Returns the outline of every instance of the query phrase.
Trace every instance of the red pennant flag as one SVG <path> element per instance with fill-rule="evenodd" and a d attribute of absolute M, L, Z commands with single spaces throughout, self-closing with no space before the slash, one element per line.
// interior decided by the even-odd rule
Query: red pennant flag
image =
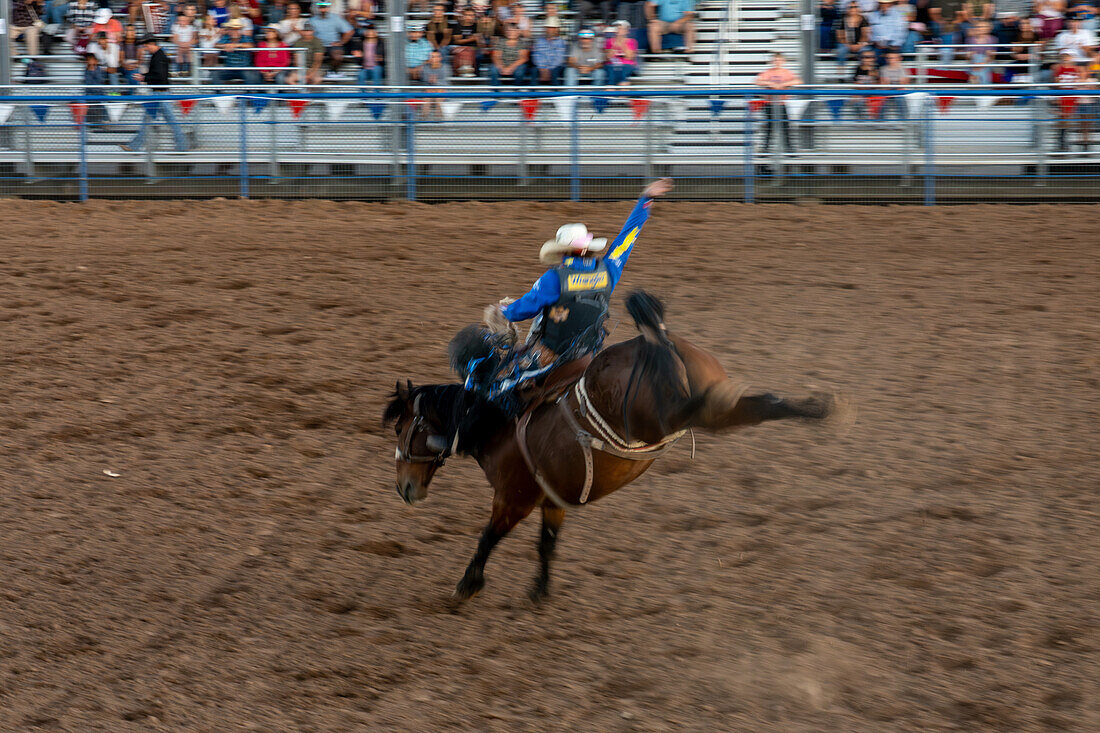
<path fill-rule="evenodd" d="M 1059 98 L 1059 103 L 1062 116 L 1069 116 L 1073 114 L 1078 102 L 1078 98 L 1074 96 L 1064 96 Z"/>
<path fill-rule="evenodd" d="M 885 101 L 885 97 L 875 96 L 870 96 L 866 98 L 866 103 L 870 117 L 874 119 L 878 119 Z"/>
<path fill-rule="evenodd" d="M 308 104 L 310 100 L 298 99 L 287 100 L 293 117 L 296 119 L 300 118 L 304 109 Z"/>
<path fill-rule="evenodd" d="M 425 101 L 421 99 L 406 99 L 406 104 L 411 108 L 415 110 L 419 108 Z"/>
<path fill-rule="evenodd" d="M 73 118 L 76 125 L 81 125 L 84 121 L 88 108 L 88 103 L 70 103 L 70 106 Z"/>
<path fill-rule="evenodd" d="M 186 115 L 190 113 L 196 102 L 196 99 L 183 99 L 179 101 L 179 105 L 182 112 Z"/>
<path fill-rule="evenodd" d="M 936 99 L 937 106 L 941 114 L 946 114 L 955 98 L 954 96 L 938 96 Z"/>
<path fill-rule="evenodd" d="M 527 121 L 532 121 L 537 113 L 540 103 L 540 99 L 521 99 L 519 103 L 523 117 Z"/>
<path fill-rule="evenodd" d="M 767 103 L 765 99 L 750 99 L 749 104 L 750 110 L 755 113 L 758 113 L 763 111 Z"/>
<path fill-rule="evenodd" d="M 635 120 L 639 120 L 646 116 L 651 103 L 650 99 L 637 98 L 630 100 L 631 107 L 633 112 L 633 116 Z"/>

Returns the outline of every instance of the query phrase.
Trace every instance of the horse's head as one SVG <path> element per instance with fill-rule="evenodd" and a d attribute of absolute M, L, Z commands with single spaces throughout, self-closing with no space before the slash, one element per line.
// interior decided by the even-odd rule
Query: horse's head
<path fill-rule="evenodd" d="M 450 446 L 446 436 L 447 430 L 440 417 L 429 403 L 434 395 L 425 387 L 415 388 L 410 381 L 405 384 L 398 382 L 393 398 L 386 408 L 383 417 L 384 424 L 393 422 L 397 436 L 396 461 L 396 490 L 403 500 L 410 505 L 421 501 L 427 497 L 429 485 L 435 473 L 450 453 Z"/>

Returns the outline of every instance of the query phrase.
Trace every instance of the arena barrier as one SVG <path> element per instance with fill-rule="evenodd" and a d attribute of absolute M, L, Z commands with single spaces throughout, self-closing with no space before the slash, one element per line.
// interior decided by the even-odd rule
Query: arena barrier
<path fill-rule="evenodd" d="M 54 199 L 214 197 L 449 200 L 552 199 L 590 200 L 632 198 L 643 180 L 662 175 L 676 176 L 678 198 L 760 202 L 802 200 L 878 203 L 901 202 L 1100 201 L 1100 153 L 1092 144 L 1100 141 L 1100 90 L 1019 87 L 922 87 L 915 91 L 867 87 L 821 87 L 772 93 L 756 88 L 465 88 L 461 91 L 362 89 L 353 92 L 277 87 L 254 91 L 238 86 L 154 95 L 134 87 L 106 87 L 87 94 L 80 88 L 11 86 L 0 100 L 0 195 Z"/>

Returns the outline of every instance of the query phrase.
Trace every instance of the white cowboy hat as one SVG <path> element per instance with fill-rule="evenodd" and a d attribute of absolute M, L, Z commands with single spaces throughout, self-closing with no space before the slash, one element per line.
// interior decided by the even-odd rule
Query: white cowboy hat
<path fill-rule="evenodd" d="M 110 9 L 106 8 L 99 8 L 96 12 L 93 18 L 93 22 L 96 24 L 101 25 L 108 23 L 112 17 L 112 13 Z"/>
<path fill-rule="evenodd" d="M 606 248 L 608 239 L 604 238 L 594 238 L 588 231 L 585 225 L 580 223 L 562 225 L 557 231 L 555 239 L 547 240 L 541 248 L 539 258 L 543 264 L 558 264 L 563 255 L 587 255 L 600 253 Z"/>

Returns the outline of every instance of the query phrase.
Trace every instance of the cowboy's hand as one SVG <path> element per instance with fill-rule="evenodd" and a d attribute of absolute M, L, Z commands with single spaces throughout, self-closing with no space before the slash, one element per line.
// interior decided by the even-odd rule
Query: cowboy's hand
<path fill-rule="evenodd" d="M 502 308 L 506 307 L 515 302 L 516 302 L 516 299 L 506 296 L 498 301 L 498 305 Z"/>
<path fill-rule="evenodd" d="M 662 196 L 672 190 L 673 186 L 673 179 L 669 178 L 663 178 L 655 181 L 647 186 L 643 191 L 642 195 L 651 198 Z"/>

